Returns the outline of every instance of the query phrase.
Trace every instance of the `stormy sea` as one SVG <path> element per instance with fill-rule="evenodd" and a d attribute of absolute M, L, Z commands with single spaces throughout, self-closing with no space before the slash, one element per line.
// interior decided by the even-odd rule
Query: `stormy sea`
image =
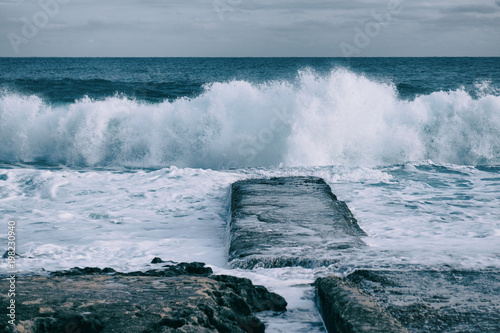
<path fill-rule="evenodd" d="M 409 265 L 425 268 L 479 269 L 500 268 L 500 58 L 0 58 L 0 199 L 0 246 L 7 247 L 8 220 L 16 223 L 17 270 L 22 274 L 81 267 L 110 267 L 121 271 L 148 270 L 153 257 L 180 262 L 204 262 L 217 273 L 245 277 L 287 298 L 288 311 L 280 315 L 260 315 L 269 332 L 325 332 L 314 304 L 312 283 L 317 277 L 332 274 L 344 276 L 356 268 L 391 268 Z M 339 200 L 345 201 L 367 236 L 361 238 L 368 246 L 350 251 L 331 266 L 239 269 L 228 264 L 228 220 L 230 185 L 239 180 L 281 176 L 317 176 L 326 180 Z M 0 266 L 7 270 L 7 261 L 2 260 Z"/>

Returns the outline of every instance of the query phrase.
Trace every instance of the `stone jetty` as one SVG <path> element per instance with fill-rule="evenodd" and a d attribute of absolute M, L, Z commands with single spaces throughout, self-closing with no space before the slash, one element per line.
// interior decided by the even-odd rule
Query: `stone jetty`
<path fill-rule="evenodd" d="M 244 180 L 234 183 L 231 188 L 231 204 L 229 258 L 229 262 L 232 267 L 250 269 L 256 267 L 263 267 L 267 268 L 293 266 L 313 267 L 324 266 L 337 262 L 342 253 L 356 247 L 364 246 L 363 241 L 358 237 L 366 235 L 359 227 L 355 219 L 345 203 L 337 199 L 323 179 L 315 177 L 284 177 L 280 178 Z"/>

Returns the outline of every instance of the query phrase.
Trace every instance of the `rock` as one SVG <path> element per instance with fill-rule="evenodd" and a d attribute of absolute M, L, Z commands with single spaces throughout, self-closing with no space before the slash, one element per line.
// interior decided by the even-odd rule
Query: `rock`
<path fill-rule="evenodd" d="M 83 268 L 75 267 L 65 271 L 58 271 L 50 273 L 51 274 L 55 276 L 69 276 L 88 275 L 92 275 L 107 274 L 116 273 L 115 269 L 110 268 L 106 268 L 102 269 L 95 267 L 87 267 Z"/>
<path fill-rule="evenodd" d="M 287 302 L 280 296 L 274 293 L 269 293 L 265 287 L 259 286 L 253 287 L 252 282 L 248 279 L 225 275 L 212 276 L 217 281 L 225 283 L 228 288 L 230 288 L 240 295 L 244 295 L 250 307 L 252 312 L 273 311 L 278 311 L 276 312 L 286 311 Z"/>
<path fill-rule="evenodd" d="M 412 332 L 468 332 L 472 333 L 493 332 L 500 332 L 500 273 L 499 269 L 473 270 L 425 270 L 408 267 L 398 270 L 358 270 L 351 274 L 347 278 L 368 294 L 372 295 L 386 310 Z"/>
<path fill-rule="evenodd" d="M 321 278 L 316 281 L 317 295 L 317 304 L 328 332 L 358 333 L 367 332 L 365 333 L 377 332 L 384 333 L 388 332 L 395 333 L 407 333 L 406 328 L 386 311 L 371 297 L 360 290 L 352 283 L 341 278 L 333 276 Z"/>
<path fill-rule="evenodd" d="M 205 263 L 194 262 L 192 263 L 181 263 L 174 265 L 165 265 L 163 269 L 157 269 L 149 270 L 145 272 L 141 271 L 126 273 L 117 272 L 111 268 L 106 268 L 102 269 L 94 267 L 90 267 L 82 268 L 76 267 L 69 270 L 53 272 L 51 274 L 55 276 L 72 276 L 79 275 L 102 274 L 112 274 L 126 276 L 155 276 L 172 277 L 186 275 L 208 276 L 214 273 L 210 267 L 205 267 Z"/>
<path fill-rule="evenodd" d="M 352 214 L 344 202 L 338 201 L 328 185 L 320 177 L 285 177 L 281 178 L 243 180 L 231 185 L 231 211 L 229 261 L 231 266 L 249 269 L 256 267 L 275 267 L 296 266 L 313 267 L 335 263 L 343 251 L 365 245 L 358 237 L 366 235 L 360 228 Z"/>
<path fill-rule="evenodd" d="M 154 264 L 160 263 L 163 263 L 164 262 L 161 258 L 157 257 L 156 257 L 150 262 Z"/>
<path fill-rule="evenodd" d="M 9 251 L 7 251 L 9 250 L 5 251 L 3 255 L 2 254 L 2 259 L 8 259 L 9 257 Z M 15 252 L 14 255 L 14 257 L 20 257 L 20 255 L 19 254 Z"/>
<path fill-rule="evenodd" d="M 20 332 L 132 332 L 265 332 L 264 324 L 253 314 L 260 311 L 286 311 L 286 301 L 281 297 L 260 286 L 254 286 L 250 280 L 235 277 L 210 275 L 211 269 L 206 267 L 201 263 L 183 263 L 146 272 L 120 273 L 110 269 L 88 268 L 76 268 L 61 272 L 54 272 L 49 276 L 27 276 L 18 279 L 16 299 L 16 329 Z M 0 304 L 0 315 L 6 317 L 8 299 L 2 298 Z M 12 327 L 3 320 L 0 324 L 0 331 L 7 331 Z M 6 283 L 0 286 L 1 294 L 7 295 Z"/>

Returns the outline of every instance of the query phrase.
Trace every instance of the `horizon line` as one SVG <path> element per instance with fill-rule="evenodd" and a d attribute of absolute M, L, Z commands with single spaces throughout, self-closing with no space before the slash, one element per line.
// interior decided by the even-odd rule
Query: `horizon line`
<path fill-rule="evenodd" d="M 16 59 L 29 58 L 134 58 L 138 59 L 145 58 L 291 58 L 316 58 L 355 59 L 378 58 L 500 58 L 500 55 L 496 56 L 363 56 L 365 57 L 357 56 L 353 57 L 335 56 L 0 56 L 0 58 L 12 58 Z"/>

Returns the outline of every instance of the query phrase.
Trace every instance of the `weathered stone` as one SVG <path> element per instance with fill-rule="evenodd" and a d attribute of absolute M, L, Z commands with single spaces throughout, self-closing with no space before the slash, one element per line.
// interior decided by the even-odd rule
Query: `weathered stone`
<path fill-rule="evenodd" d="M 88 267 L 82 268 L 77 267 L 64 271 L 58 271 L 50 273 L 51 275 L 56 276 L 71 276 L 84 275 L 105 274 L 116 273 L 115 269 L 110 268 L 106 268 L 102 269 L 95 267 Z"/>
<path fill-rule="evenodd" d="M 500 273 L 497 269 L 472 271 L 460 270 L 425 270 L 407 268 L 401 271 L 359 270 L 346 277 L 367 293 L 371 295 L 393 316 L 412 332 L 467 332 L 471 333 L 494 332 L 500 332 Z"/>
<path fill-rule="evenodd" d="M 162 263 L 164 262 L 161 258 L 157 257 L 156 257 L 150 262 L 154 264 Z"/>
<path fill-rule="evenodd" d="M 366 235 L 359 227 L 351 212 L 343 202 L 338 201 L 328 185 L 319 177 L 285 177 L 269 179 L 255 179 L 240 181 L 233 184 L 231 190 L 231 211 L 229 261 L 231 266 L 243 268 L 298 266 L 311 267 L 335 263 L 343 251 L 364 245 L 359 236 Z"/>
<path fill-rule="evenodd" d="M 163 269 L 156 269 L 145 271 L 139 271 L 127 273 L 116 272 L 113 268 L 106 268 L 102 269 L 94 267 L 81 268 L 77 267 L 63 271 L 52 272 L 51 274 L 55 276 L 75 276 L 80 275 L 103 274 L 112 274 L 126 276 L 157 276 L 170 277 L 186 275 L 208 276 L 214 273 L 210 267 L 205 267 L 204 263 L 195 262 L 191 263 L 181 263 L 163 266 Z"/>
<path fill-rule="evenodd" d="M 250 306 L 252 312 L 273 311 L 286 311 L 287 302 L 280 296 L 274 293 L 269 293 L 265 287 L 261 286 L 253 286 L 252 282 L 248 279 L 225 275 L 212 276 L 217 281 L 225 283 L 228 288 L 230 288 L 240 295 L 244 295 L 247 302 Z"/>
<path fill-rule="evenodd" d="M 0 322 L 0 331 L 29 332 L 37 333 L 44 332 L 191 332 L 265 332 L 264 324 L 253 314 L 257 312 L 267 310 L 286 311 L 286 303 L 284 299 L 262 287 L 253 285 L 250 280 L 236 277 L 208 275 L 208 268 L 201 263 L 183 263 L 178 265 L 166 267 L 162 270 L 153 270 L 146 272 L 120 273 L 110 269 L 88 268 L 76 268 L 61 272 L 55 272 L 50 276 L 27 276 L 18 278 L 16 292 L 16 326 L 15 330 L 5 321 Z M 8 299 L 4 296 L 0 303 L 0 316 L 6 318 Z M 6 284 L 2 284 L 0 289 L 1 295 L 7 295 Z"/>
<path fill-rule="evenodd" d="M 328 332 L 357 333 L 369 333 L 373 332 L 388 333 L 406 333 L 408 332 L 403 325 L 390 315 L 368 295 L 364 293 L 352 283 L 341 278 L 333 276 L 321 278 L 316 281 L 317 295 L 317 303 L 321 313 Z"/>
<path fill-rule="evenodd" d="M 2 256 L 2 259 L 8 259 L 9 257 L 9 252 L 7 249 Z M 17 253 L 14 253 L 15 258 L 16 257 L 20 257 L 21 256 Z"/>

